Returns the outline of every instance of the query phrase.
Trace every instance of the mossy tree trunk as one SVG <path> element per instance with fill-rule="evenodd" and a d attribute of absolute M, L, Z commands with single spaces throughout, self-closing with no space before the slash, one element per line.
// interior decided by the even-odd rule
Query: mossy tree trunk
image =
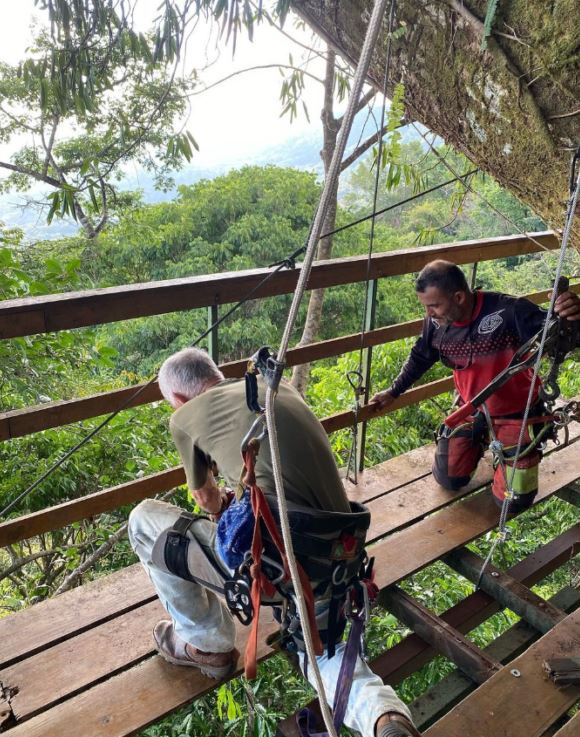
<path fill-rule="evenodd" d="M 577 19 L 577 0 L 555 0 L 551 2 L 514 0 L 499 2 L 486 50 L 480 49 L 488 0 L 425 2 L 418 0 L 396 0 L 396 26 L 404 30 L 394 41 L 389 88 L 401 81 L 405 84 L 407 117 L 422 123 L 442 137 L 527 204 L 552 227 L 561 227 L 568 193 L 570 155 L 580 144 L 580 25 Z M 344 57 L 356 64 L 372 6 L 371 0 L 295 0 L 292 7 Z M 387 38 L 385 29 L 370 71 L 370 80 L 378 89 L 383 75 Z"/>

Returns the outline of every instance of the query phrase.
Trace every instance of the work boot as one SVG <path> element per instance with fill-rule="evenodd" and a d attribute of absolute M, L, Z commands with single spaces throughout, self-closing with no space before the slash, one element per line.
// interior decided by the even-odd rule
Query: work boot
<path fill-rule="evenodd" d="M 223 679 L 234 670 L 239 654 L 237 650 L 233 649 L 227 652 L 215 653 L 202 651 L 181 639 L 176 633 L 172 621 L 162 620 L 154 628 L 153 635 L 159 654 L 168 662 L 173 664 L 198 668 L 204 675 L 214 679 Z"/>
<path fill-rule="evenodd" d="M 397 712 L 389 712 L 378 719 L 376 737 L 421 737 L 419 732 L 405 715 Z"/>

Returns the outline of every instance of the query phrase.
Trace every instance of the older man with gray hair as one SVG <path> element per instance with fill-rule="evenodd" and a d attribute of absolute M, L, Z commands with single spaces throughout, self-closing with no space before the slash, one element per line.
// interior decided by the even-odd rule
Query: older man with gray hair
<path fill-rule="evenodd" d="M 159 374 L 160 389 L 175 411 L 171 418 L 170 429 L 184 466 L 188 485 L 196 502 L 205 514 L 191 515 L 175 506 L 156 500 L 145 500 L 131 513 L 129 528 L 130 540 L 170 617 L 155 625 L 154 638 L 158 651 L 169 663 L 196 667 L 212 678 L 224 678 L 234 669 L 239 654 L 235 651 L 235 627 L 232 615 L 223 601 L 224 582 L 233 576 L 216 542 L 216 520 L 228 505 L 230 494 L 215 482 L 218 472 L 232 488 L 238 484 L 241 467 L 240 445 L 256 416 L 247 406 L 244 381 L 227 380 L 208 355 L 199 349 L 188 348 L 170 357 L 163 365 Z M 324 429 L 296 391 L 284 381 L 280 384 L 276 400 L 276 418 L 285 493 L 288 502 L 305 508 L 350 516 L 351 508 L 340 478 Z M 367 737 L 418 737 L 407 708 L 359 656 L 356 662 L 344 723 Z M 339 643 L 334 658 L 324 654 L 318 657 L 318 663 L 327 694 L 334 694 L 344 650 L 344 643 Z M 257 483 L 267 495 L 275 492 L 270 451 L 266 441 L 260 450 L 255 469 Z M 315 595 L 317 612 L 328 607 L 328 593 L 317 586 Z M 177 526 L 181 528 L 186 545 L 170 546 L 168 541 Z M 259 394 L 263 397 L 264 387 L 259 379 Z"/>

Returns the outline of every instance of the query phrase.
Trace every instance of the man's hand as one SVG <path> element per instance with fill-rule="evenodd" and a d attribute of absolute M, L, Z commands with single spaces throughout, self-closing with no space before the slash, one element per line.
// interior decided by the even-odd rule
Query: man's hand
<path fill-rule="evenodd" d="M 377 393 L 370 399 L 370 404 L 375 405 L 375 410 L 377 411 L 385 409 L 389 407 L 393 403 L 395 399 L 389 391 L 390 390 L 384 390 Z"/>
<path fill-rule="evenodd" d="M 558 296 L 555 302 L 555 310 L 559 317 L 565 318 L 572 321 L 580 320 L 580 299 L 577 294 L 567 291 Z"/>
<path fill-rule="evenodd" d="M 204 511 L 211 515 L 219 514 L 222 509 L 225 494 L 222 493 L 217 484 L 212 468 L 208 468 L 206 480 L 203 486 L 198 489 L 192 491 L 193 496 L 200 508 Z"/>

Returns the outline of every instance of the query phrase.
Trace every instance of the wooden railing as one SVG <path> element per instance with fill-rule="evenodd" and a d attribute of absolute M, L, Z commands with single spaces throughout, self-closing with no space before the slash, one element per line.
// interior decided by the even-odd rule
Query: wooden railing
<path fill-rule="evenodd" d="M 255 270 L 110 288 L 0 302 L 0 337 L 6 338 L 87 326 L 180 310 L 213 306 L 237 301 L 258 285 L 269 270 Z M 0 547 L 36 534 L 59 528 L 75 521 L 134 502 L 175 487 L 185 481 L 182 467 L 177 467 L 0 524 Z M 441 257 L 462 264 L 532 253 L 559 247 L 555 233 L 533 234 L 533 240 L 524 236 L 514 236 L 396 251 L 374 255 L 371 260 L 370 278 L 413 273 L 435 258 Z M 115 410 L 137 391 L 137 385 L 80 399 L 50 403 L 0 414 L 0 440 L 18 437 L 46 429 L 105 414 Z M 308 288 L 326 287 L 366 281 L 368 268 L 366 256 L 315 263 Z M 361 348 L 361 334 L 357 333 L 290 350 L 287 355 L 288 366 L 340 355 Z M 362 345 L 366 348 L 418 334 L 423 320 L 418 319 L 401 324 L 370 330 L 364 334 Z M 389 412 L 414 404 L 447 391 L 453 386 L 450 377 L 414 388 L 394 402 Z M 277 273 L 257 290 L 255 298 L 294 292 L 299 269 Z M 322 423 L 328 433 L 351 426 L 355 420 L 353 411 L 345 411 L 323 419 Z M 157 401 L 160 397 L 157 384 L 153 383 L 126 408 Z M 220 367 L 227 377 L 243 376 L 246 360 L 224 364 Z M 366 405 L 358 414 L 359 423 L 381 415 Z M 548 291 L 527 295 L 536 302 L 546 301 Z"/>

